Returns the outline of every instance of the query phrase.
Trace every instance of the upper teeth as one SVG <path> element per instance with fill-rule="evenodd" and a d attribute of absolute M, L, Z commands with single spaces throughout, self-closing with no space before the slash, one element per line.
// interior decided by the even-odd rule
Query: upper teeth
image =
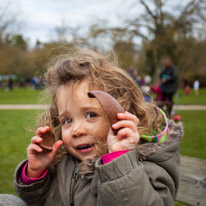
<path fill-rule="evenodd" d="M 93 145 L 89 144 L 87 145 L 78 146 L 79 149 L 90 147 Z"/>

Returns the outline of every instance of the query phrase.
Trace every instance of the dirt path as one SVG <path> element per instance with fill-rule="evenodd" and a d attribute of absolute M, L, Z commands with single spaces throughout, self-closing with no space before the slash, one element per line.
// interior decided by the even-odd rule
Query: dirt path
<path fill-rule="evenodd" d="M 175 105 L 174 108 L 176 110 L 206 110 L 206 105 Z"/>
<path fill-rule="evenodd" d="M 11 110 L 11 109 L 15 110 L 28 109 L 28 110 L 33 109 L 44 109 L 48 108 L 48 105 L 38 104 L 0 104 L 0 109 L 3 110 L 8 110 L 6 109 Z"/>
<path fill-rule="evenodd" d="M 6 109 L 11 110 L 11 109 L 15 110 L 28 109 L 30 110 L 31 109 L 44 109 L 48 108 L 48 105 L 38 104 L 0 104 L 0 110 L 8 110 Z M 206 110 L 206 105 L 175 105 L 174 108 L 176 110 Z"/>

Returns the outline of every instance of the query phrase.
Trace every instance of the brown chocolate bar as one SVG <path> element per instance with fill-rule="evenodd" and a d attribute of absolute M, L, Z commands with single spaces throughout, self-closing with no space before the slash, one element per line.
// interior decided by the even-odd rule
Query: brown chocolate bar
<path fill-rule="evenodd" d="M 53 148 L 54 141 L 52 135 L 50 131 L 46 131 L 48 132 L 41 134 L 41 136 L 43 139 L 44 140 L 40 143 L 39 144 L 43 149 L 48 150 L 52 150 Z"/>
<path fill-rule="evenodd" d="M 118 113 L 123 113 L 124 111 L 124 110 L 121 106 L 117 101 L 117 100 L 110 95 L 102 91 L 95 91 L 97 90 L 88 92 L 88 96 L 91 98 L 96 98 L 99 102 L 103 109 L 107 118 L 109 121 L 111 126 L 118 121 L 117 114 Z M 116 135 L 117 133 L 117 131 L 113 129 L 114 134 Z"/>

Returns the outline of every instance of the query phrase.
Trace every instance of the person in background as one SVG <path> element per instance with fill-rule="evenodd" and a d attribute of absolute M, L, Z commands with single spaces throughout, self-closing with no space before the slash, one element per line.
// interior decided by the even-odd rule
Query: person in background
<path fill-rule="evenodd" d="M 186 95 L 189 96 L 191 91 L 190 89 L 190 85 L 188 80 L 185 78 L 184 77 L 182 81 L 185 92 Z"/>
<path fill-rule="evenodd" d="M 160 88 L 162 95 L 162 101 L 168 101 L 170 102 L 168 110 L 169 115 L 172 116 L 173 101 L 173 97 L 177 89 L 177 69 L 175 65 L 174 65 L 170 56 L 163 56 L 162 61 L 163 68 L 160 74 L 160 79 L 161 83 L 160 84 Z"/>
<path fill-rule="evenodd" d="M 8 83 L 8 88 L 9 90 L 13 90 L 13 80 L 11 76 L 9 76 Z"/>
<path fill-rule="evenodd" d="M 156 101 L 160 102 L 162 98 L 161 89 L 160 91 L 160 86 L 158 83 L 157 86 L 153 87 L 154 86 L 150 86 L 151 91 L 155 94 L 157 95 L 155 99 L 155 101 Z"/>
<path fill-rule="evenodd" d="M 193 88 L 195 92 L 195 95 L 198 96 L 199 94 L 199 81 L 197 80 L 195 80 L 193 84 Z"/>
<path fill-rule="evenodd" d="M 185 93 L 188 97 L 190 94 L 190 86 L 188 84 L 185 88 Z"/>

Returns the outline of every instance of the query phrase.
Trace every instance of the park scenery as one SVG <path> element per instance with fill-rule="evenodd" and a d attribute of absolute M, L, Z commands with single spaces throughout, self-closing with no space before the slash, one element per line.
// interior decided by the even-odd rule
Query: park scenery
<path fill-rule="evenodd" d="M 46 110 L 52 99 L 46 98 L 45 91 L 44 75 L 51 59 L 63 54 L 72 52 L 78 49 L 95 50 L 118 61 L 119 67 L 130 76 L 140 89 L 146 101 L 153 101 L 167 114 L 167 118 L 183 124 L 184 130 L 184 135 L 181 142 L 180 153 L 182 155 L 206 160 L 206 68 L 206 2 L 202 0 L 173 1 L 155 0 L 136 0 L 126 1 L 116 0 L 112 3 L 101 3 L 104 15 L 98 16 L 98 0 L 89 2 L 87 6 L 90 17 L 87 23 L 79 21 L 72 23 L 64 13 L 58 21 L 54 22 L 53 28 L 47 28 L 47 38 L 43 38 L 37 29 L 35 35 L 29 35 L 33 32 L 32 26 L 27 28 L 28 32 L 22 25 L 29 24 L 29 20 L 19 14 L 16 1 L 4 1 L 0 3 L 0 143 L 0 194 L 16 194 L 13 188 L 13 177 L 16 166 L 23 160 L 27 158 L 27 148 L 37 128 L 37 118 Z M 59 5 L 72 11 L 67 1 L 60 1 Z M 80 0 L 81 4 L 77 4 L 72 0 L 74 5 L 83 10 L 84 2 Z M 168 89 L 164 83 L 172 79 L 173 83 Z M 171 79 L 167 72 L 168 67 L 174 75 Z M 49 3 L 45 1 L 42 7 L 42 11 Z M 27 2 L 27 7 L 22 7 L 22 12 L 30 6 Z M 176 201 L 175 205 L 186 205 Z M 82 13 L 83 17 L 79 18 L 87 18 L 86 13 Z M 37 23 L 40 18 L 36 12 Z M 92 9 L 97 10 L 94 14 Z M 48 7 L 48 10 L 55 7 Z M 60 7 L 57 6 L 57 12 Z"/>
<path fill-rule="evenodd" d="M 16 88 L 12 91 L 6 91 L 2 89 L 0 91 L 0 117 L 1 133 L 0 138 L 1 142 L 0 149 L 0 169 L 0 193 L 12 194 L 16 195 L 13 186 L 13 175 L 15 168 L 20 161 L 26 158 L 26 149 L 30 141 L 30 139 L 34 134 L 36 127 L 36 117 L 44 111 L 40 109 L 30 109 L 35 107 L 35 105 L 46 105 L 50 101 L 46 100 L 43 102 L 39 100 L 42 99 L 42 91 L 29 88 Z M 183 137 L 180 150 L 182 155 L 205 159 L 206 159 L 206 138 L 205 133 L 206 111 L 206 89 L 200 89 L 199 96 L 195 96 L 193 89 L 189 96 L 185 95 L 184 90 L 179 89 L 176 93 L 179 95 L 178 104 L 175 105 L 177 109 L 181 107 L 184 110 L 175 110 L 175 113 L 181 116 L 184 128 L 184 137 Z M 188 109 L 184 109 L 188 106 Z"/>

